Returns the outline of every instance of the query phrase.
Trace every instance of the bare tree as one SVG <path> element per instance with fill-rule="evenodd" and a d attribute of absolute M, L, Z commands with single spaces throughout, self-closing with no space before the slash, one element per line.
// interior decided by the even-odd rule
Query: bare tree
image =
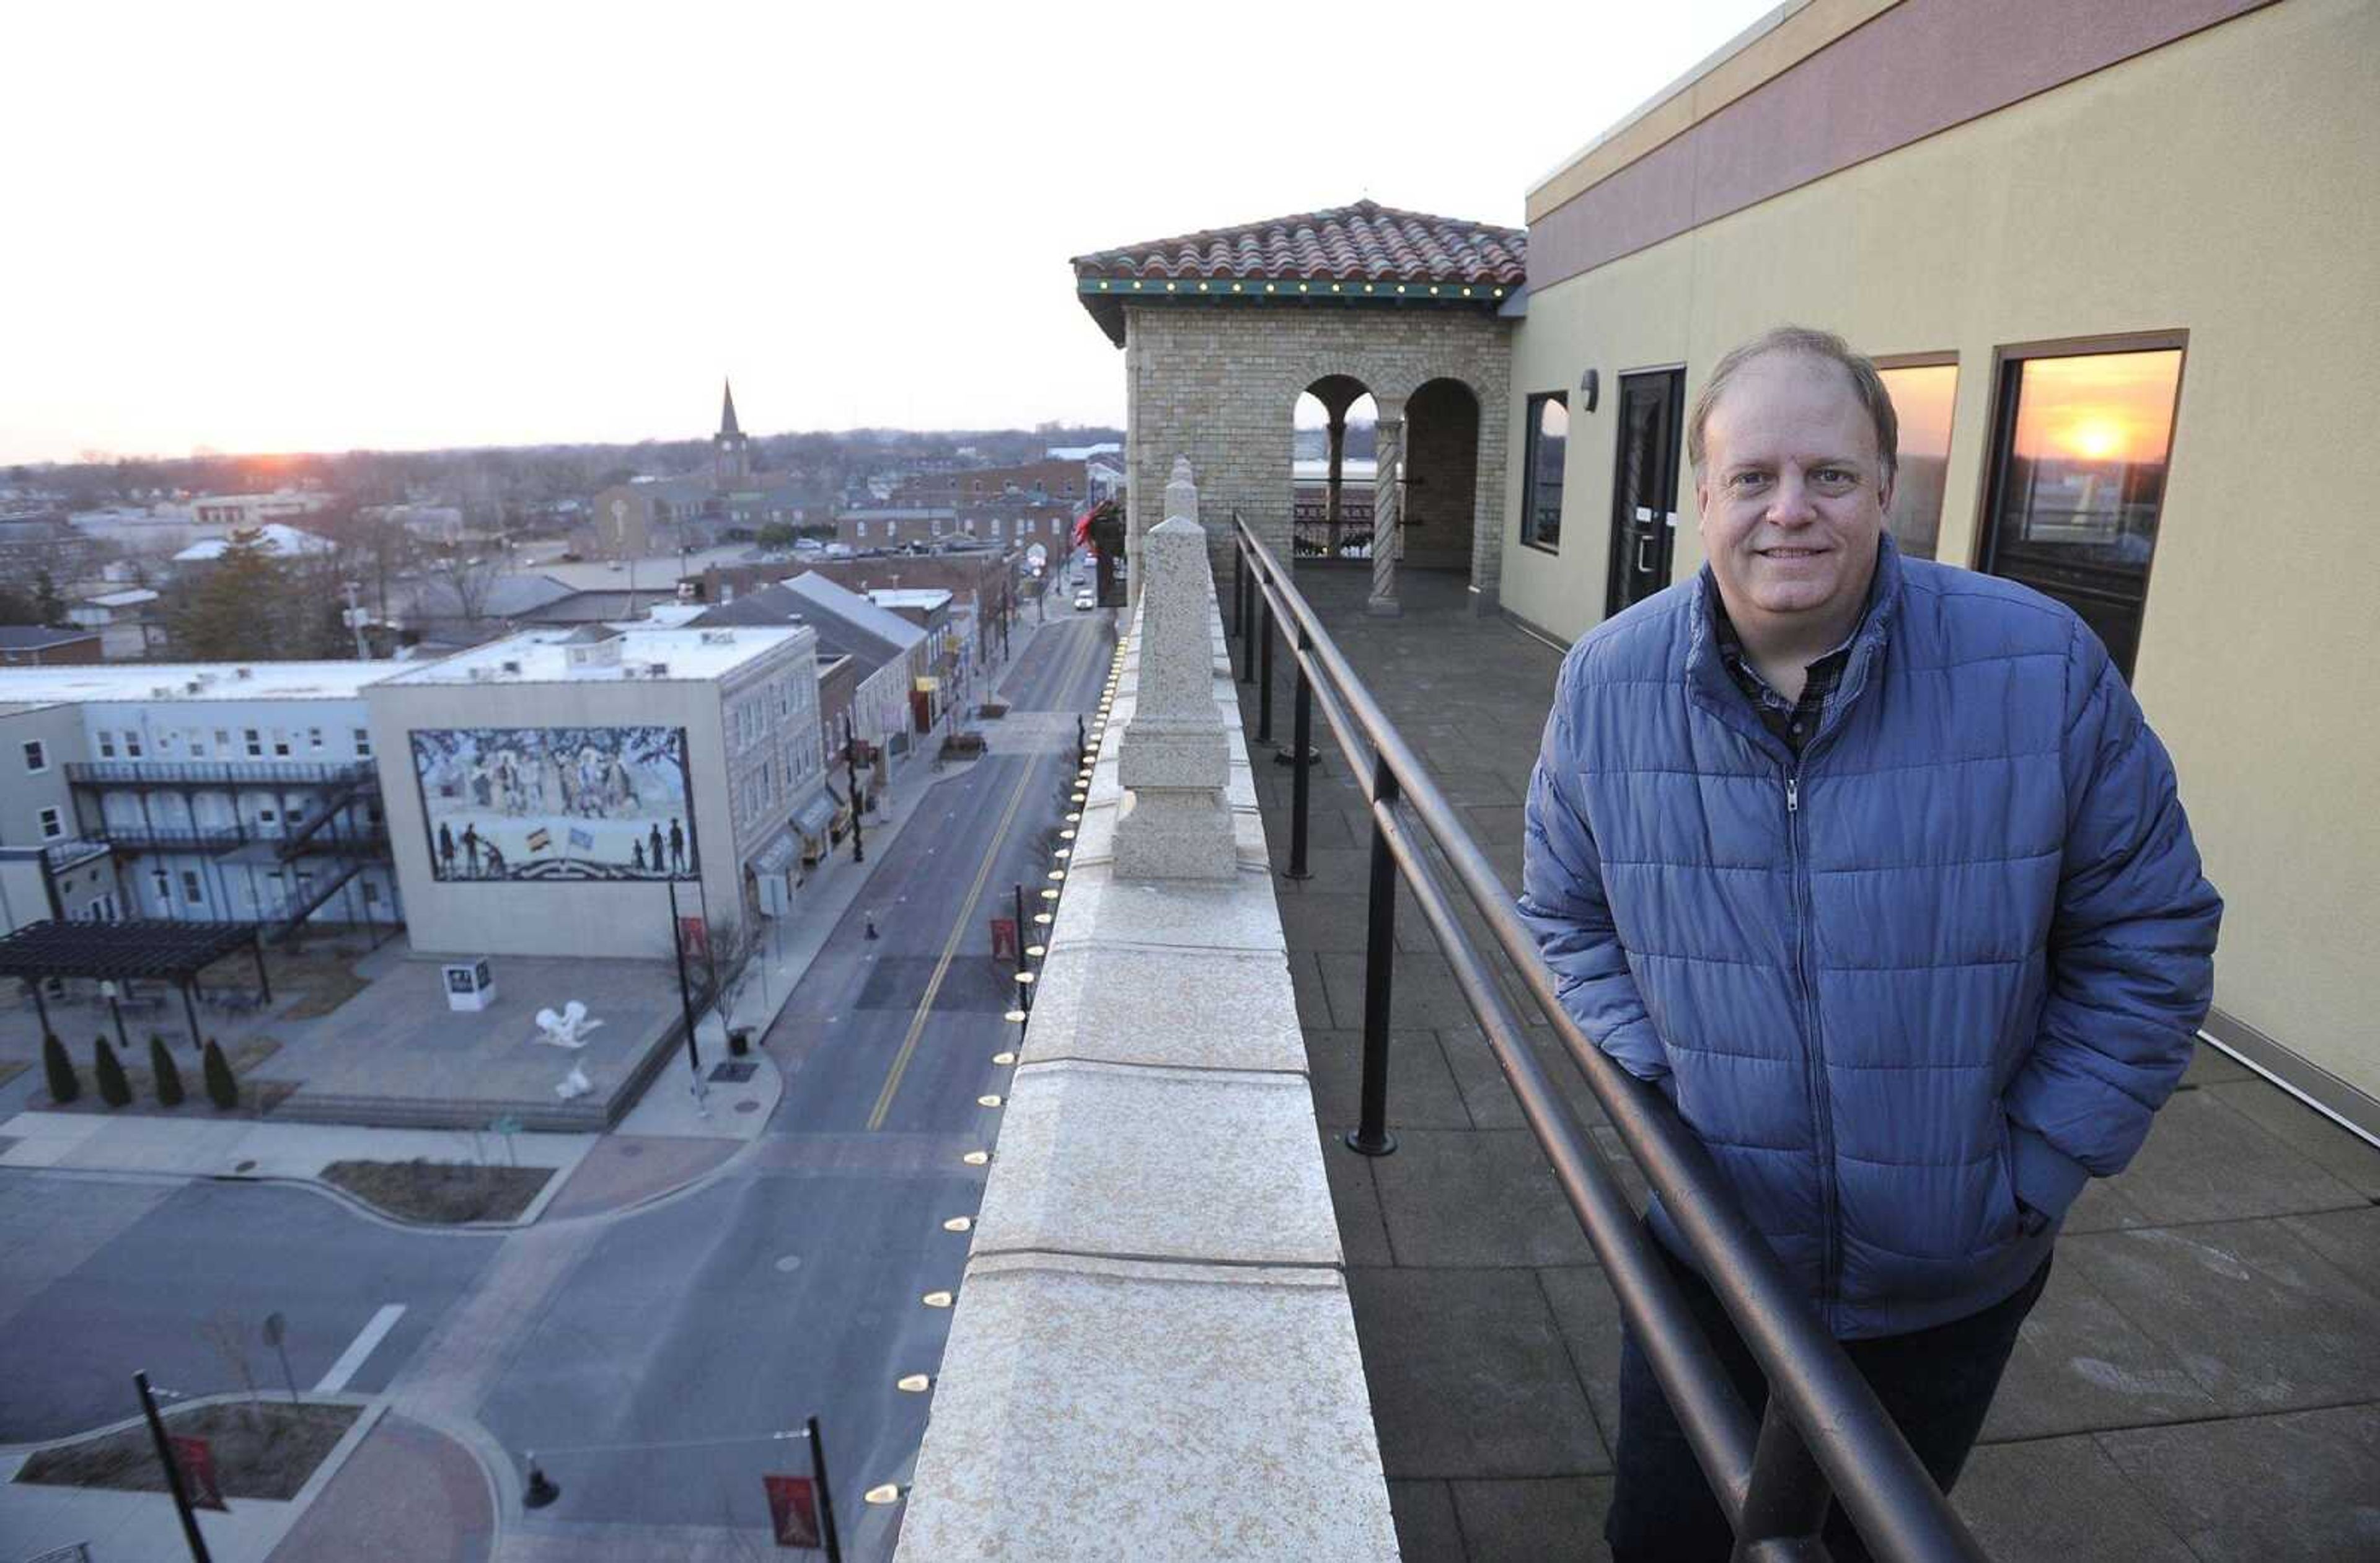
<path fill-rule="evenodd" d="M 198 1326 L 199 1337 L 225 1361 L 246 1388 L 249 1403 L 246 1415 L 251 1426 L 261 1425 L 260 1395 L 249 1351 L 248 1333 L 236 1315 L 227 1309 L 219 1311 Z"/>
<path fill-rule="evenodd" d="M 431 563 L 425 573 L 445 600 L 440 606 L 450 610 L 474 632 L 486 615 L 486 608 L 495 584 L 504 572 L 504 561 L 500 553 L 469 553 L 455 546 Z"/>

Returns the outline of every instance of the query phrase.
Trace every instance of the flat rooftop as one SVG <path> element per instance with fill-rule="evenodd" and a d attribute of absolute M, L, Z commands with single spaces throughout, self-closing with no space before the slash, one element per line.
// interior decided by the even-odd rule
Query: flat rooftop
<path fill-rule="evenodd" d="M 404 670 L 407 664 L 384 660 L 261 661 L 232 663 L 154 663 L 26 665 L 0 668 L 0 703 L 30 705 L 170 700 L 197 702 L 311 698 L 353 699 L 363 687 Z"/>
<path fill-rule="evenodd" d="M 2380 1482 L 2380 1151 L 2204 1043 L 2127 1171 L 2090 1185 L 2068 1219 L 2052 1271 L 1952 1501 L 1998 1563 L 2371 1558 Z M 1308 880 L 1275 880 L 1359 1339 L 1402 1556 L 1457 1563 L 1599 1557 L 1617 1417 L 1618 1305 L 1434 939 L 1401 890 L 1388 1109 L 1396 1154 L 1366 1158 L 1336 1137 L 1359 1121 L 1369 811 L 1325 724 L 1317 722 Z M 1472 616 L 1462 575 L 1400 571 L 1402 618 L 1369 617 L 1370 572 L 1300 563 L 1293 578 L 1512 888 L 1518 888 L 1524 796 L 1561 653 L 1502 619 Z M 1528 1042 L 1639 1206 L 1645 1183 L 1550 1027 L 1530 1025 Z M 1260 761 L 1255 781 L 1275 863 L 1285 863 L 1292 771 Z M 1275 733 L 1285 737 L 1294 663 L 1276 658 Z M 1239 685 L 1251 733 L 1257 690 Z"/>
<path fill-rule="evenodd" d="M 768 657 L 811 632 L 802 626 L 703 629 L 660 628 L 638 624 L 617 631 L 618 660 L 598 665 L 571 666 L 568 654 L 574 647 L 588 645 L 587 628 L 529 630 L 407 671 L 385 681 L 394 685 L 625 681 L 630 680 L 698 681 L 720 678 L 746 663 Z M 666 667 L 664 674 L 647 672 L 655 665 Z"/>

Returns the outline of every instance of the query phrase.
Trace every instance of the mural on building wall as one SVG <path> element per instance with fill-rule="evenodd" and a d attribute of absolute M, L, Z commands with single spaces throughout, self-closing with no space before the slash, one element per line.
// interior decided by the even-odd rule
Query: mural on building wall
<path fill-rule="evenodd" d="M 693 878 L 698 872 L 684 729 L 669 727 L 560 727 L 414 730 L 410 737 L 433 878 L 442 881 Z"/>

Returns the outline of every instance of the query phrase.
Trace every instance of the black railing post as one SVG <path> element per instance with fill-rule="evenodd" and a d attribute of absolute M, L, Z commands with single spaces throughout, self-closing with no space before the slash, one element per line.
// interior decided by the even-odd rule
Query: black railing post
<path fill-rule="evenodd" d="M 1771 1397 L 1761 1423 L 1732 1556 L 1733 1563 L 1784 1563 L 1788 1560 L 1823 1559 L 1827 1555 L 1818 1539 L 1832 1504 L 1832 1488 L 1806 1445 L 1775 1398 Z"/>
<path fill-rule="evenodd" d="M 1240 683 L 1253 682 L 1256 675 L 1255 631 L 1256 625 L 1255 598 L 1256 594 L 1255 563 L 1251 558 L 1243 567 L 1242 597 L 1243 600 L 1240 613 L 1241 648 Z"/>
<path fill-rule="evenodd" d="M 1315 757 L 1312 749 L 1312 690 L 1304 655 L 1298 657 L 1293 721 L 1293 742 L 1289 758 L 1293 768 L 1293 801 L 1290 861 L 1285 878 L 1301 880 L 1311 878 L 1307 861 L 1310 804 L 1310 775 Z M 1297 648 L 1301 654 L 1310 649 L 1310 640 L 1302 626 L 1297 633 Z"/>
<path fill-rule="evenodd" d="M 1273 741 L 1272 723 L 1274 642 L 1275 621 L 1269 595 L 1260 600 L 1258 719 L 1255 743 L 1270 745 Z"/>
<path fill-rule="evenodd" d="M 1384 1156 L 1396 1150 L 1397 1142 L 1385 1127 L 1392 970 L 1396 947 L 1394 928 L 1398 871 L 1379 815 L 1392 808 L 1399 795 L 1397 782 L 1385 758 L 1376 761 L 1368 898 L 1364 1024 L 1364 1048 L 1360 1126 L 1344 1137 L 1350 1148 L 1367 1156 Z"/>

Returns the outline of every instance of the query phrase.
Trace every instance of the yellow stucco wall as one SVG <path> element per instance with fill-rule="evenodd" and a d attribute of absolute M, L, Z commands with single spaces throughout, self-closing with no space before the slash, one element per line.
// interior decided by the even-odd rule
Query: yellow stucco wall
<path fill-rule="evenodd" d="M 1956 350 L 1961 365 L 1939 558 L 1972 561 L 1990 429 L 1990 371 L 1997 345 L 2179 328 L 2190 335 L 2134 689 L 2173 755 L 2210 875 L 2229 903 L 2218 961 L 2217 1005 L 2367 1094 L 2379 1097 L 2380 842 L 2380 501 L 2365 491 L 2380 428 L 2380 109 L 2368 67 L 2380 55 L 2380 6 L 2364 0 L 2289 0 L 1786 194 L 1533 295 L 1514 340 L 1502 601 L 1515 614 L 1567 636 L 1593 625 L 1603 608 L 1619 372 L 1683 360 L 1689 398 L 1726 346 L 1783 320 L 1829 327 L 1874 355 Z M 1525 396 L 1567 389 L 1573 406 L 1560 556 L 1518 546 Z M 1679 499 L 1678 579 L 1700 567 L 1688 478 Z M 1602 371 L 1602 410 L 1581 417 L 1576 388 L 1585 367 Z"/>

